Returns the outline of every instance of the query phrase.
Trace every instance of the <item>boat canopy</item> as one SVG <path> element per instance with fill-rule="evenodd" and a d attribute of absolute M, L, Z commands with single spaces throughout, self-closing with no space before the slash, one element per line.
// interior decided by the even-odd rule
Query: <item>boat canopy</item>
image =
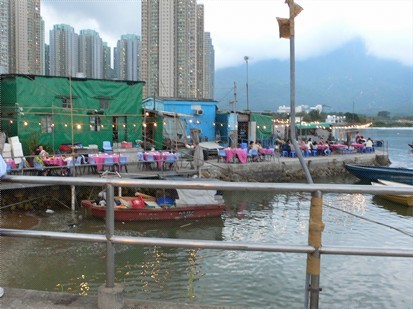
<path fill-rule="evenodd" d="M 211 205 L 215 205 L 223 202 L 215 198 L 216 190 L 202 190 L 182 189 L 176 189 L 178 194 L 179 198 L 175 200 L 176 207 L 185 207 L 189 205 L 194 206 L 205 206 L 206 204 Z"/>

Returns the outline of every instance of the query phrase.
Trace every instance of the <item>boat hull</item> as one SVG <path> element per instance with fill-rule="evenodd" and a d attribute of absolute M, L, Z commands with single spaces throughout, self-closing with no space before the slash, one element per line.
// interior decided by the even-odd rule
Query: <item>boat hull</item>
<path fill-rule="evenodd" d="M 378 196 L 384 199 L 400 204 L 411 207 L 413 207 L 413 194 L 403 195 L 383 194 L 378 194 Z M 413 192 L 413 186 L 401 183 L 379 179 L 377 183 L 372 181 L 372 185 L 377 186 L 392 186 L 407 187 L 411 187 Z"/>
<path fill-rule="evenodd" d="M 181 207 L 155 208 L 154 209 L 148 208 L 115 208 L 114 213 L 115 221 L 140 221 L 163 220 L 180 220 L 195 219 L 213 217 L 219 217 L 224 212 L 225 206 L 224 204 L 219 204 L 215 205 L 201 205 Z M 87 209 L 88 209 L 91 215 L 98 218 L 106 218 L 106 207 L 103 207 L 94 205 L 94 201 L 86 200 L 82 200 L 80 205 Z"/>
<path fill-rule="evenodd" d="M 358 178 L 362 180 L 370 182 L 374 181 L 376 182 L 380 179 L 403 183 L 413 185 L 413 170 L 404 168 L 383 167 L 379 166 L 370 166 L 358 165 L 346 164 L 345 167 L 349 172 Z"/>

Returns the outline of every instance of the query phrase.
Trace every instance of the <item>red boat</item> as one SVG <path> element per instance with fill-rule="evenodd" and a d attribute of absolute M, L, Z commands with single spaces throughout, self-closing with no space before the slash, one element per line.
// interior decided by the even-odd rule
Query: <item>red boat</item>
<path fill-rule="evenodd" d="M 116 221 L 136 221 L 167 220 L 196 219 L 211 217 L 219 217 L 224 212 L 225 206 L 222 196 L 215 196 L 216 191 L 206 190 L 177 190 L 179 195 L 179 199 L 174 200 L 166 198 L 155 201 L 155 198 L 146 197 L 115 197 L 115 201 L 121 205 L 115 205 L 114 216 Z M 82 200 L 81 205 L 89 211 L 92 216 L 99 218 L 105 218 L 106 214 L 106 206 L 98 203 L 94 200 Z"/>

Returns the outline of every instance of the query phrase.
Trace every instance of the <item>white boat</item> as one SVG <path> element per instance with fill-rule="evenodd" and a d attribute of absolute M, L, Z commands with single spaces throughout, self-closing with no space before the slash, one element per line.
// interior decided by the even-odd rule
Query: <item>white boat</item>
<path fill-rule="evenodd" d="M 407 206 L 413 207 L 413 194 L 403 195 L 383 194 L 378 194 L 378 196 L 390 201 Z M 390 181 L 378 179 L 378 182 L 371 182 L 372 185 L 377 186 L 392 186 L 403 187 L 407 187 L 411 188 L 413 193 L 413 186 L 407 184 Z"/>

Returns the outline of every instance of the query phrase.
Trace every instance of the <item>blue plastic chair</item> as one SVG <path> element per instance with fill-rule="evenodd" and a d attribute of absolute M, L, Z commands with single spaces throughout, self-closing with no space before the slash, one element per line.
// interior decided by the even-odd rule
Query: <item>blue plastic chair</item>
<path fill-rule="evenodd" d="M 146 168 L 152 169 L 152 164 L 155 163 L 156 165 L 156 162 L 153 155 L 149 154 L 146 154 L 146 158 L 144 162 Z"/>
<path fill-rule="evenodd" d="M 104 162 L 103 167 L 106 168 L 106 167 L 108 168 L 107 171 L 112 171 L 113 173 L 115 164 L 113 157 L 109 157 L 111 156 L 104 158 Z"/>
<path fill-rule="evenodd" d="M 109 153 L 111 153 L 113 149 L 112 148 L 110 141 L 103 141 L 103 151 Z"/>
<path fill-rule="evenodd" d="M 251 161 L 255 161 L 258 157 L 259 155 L 257 150 L 255 149 L 250 149 L 248 152 L 248 159 Z"/>
<path fill-rule="evenodd" d="M 89 163 L 88 170 L 89 170 L 93 173 L 97 173 L 97 166 L 93 156 L 89 156 L 88 159 L 88 165 Z"/>
<path fill-rule="evenodd" d="M 79 175 L 82 175 L 84 173 L 84 169 L 85 167 L 83 166 L 84 158 L 83 156 L 78 156 L 74 162 L 75 171 L 79 173 Z M 83 173 L 82 171 L 82 167 L 83 167 Z"/>
<path fill-rule="evenodd" d="M 220 159 L 226 160 L 226 154 L 224 149 L 218 149 L 217 147 L 217 152 L 218 158 L 217 162 L 220 162 Z"/>
<path fill-rule="evenodd" d="M 170 171 L 174 166 L 176 161 L 176 157 L 173 155 L 170 155 L 166 156 L 164 163 L 164 168 L 167 167 Z"/>
<path fill-rule="evenodd" d="M 127 158 L 126 156 L 123 156 L 119 157 L 119 172 L 121 172 L 122 168 L 123 166 L 126 172 L 127 173 L 128 173 L 127 166 Z"/>

